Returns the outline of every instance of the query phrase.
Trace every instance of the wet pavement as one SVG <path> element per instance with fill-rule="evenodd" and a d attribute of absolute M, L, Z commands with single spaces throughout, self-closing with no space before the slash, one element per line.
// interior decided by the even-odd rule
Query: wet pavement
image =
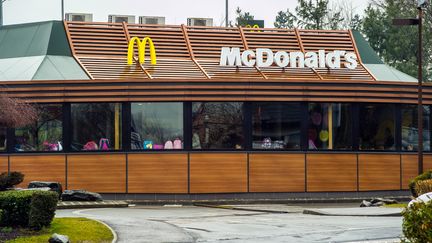
<path fill-rule="evenodd" d="M 117 233 L 119 242 L 397 242 L 401 234 L 401 227 L 402 221 L 401 217 L 373 216 L 330 216 L 310 215 L 301 213 L 306 209 L 332 210 L 337 211 L 339 207 L 344 210 L 350 210 L 353 205 L 304 205 L 284 205 L 224 205 L 232 208 L 216 208 L 172 205 L 168 206 L 139 206 L 127 208 L 88 209 L 80 210 L 57 210 L 57 217 L 87 217 L 102 220 L 113 228 Z M 266 212 L 261 209 L 272 209 L 272 212 Z M 235 209 L 234 207 L 243 207 L 243 209 Z"/>

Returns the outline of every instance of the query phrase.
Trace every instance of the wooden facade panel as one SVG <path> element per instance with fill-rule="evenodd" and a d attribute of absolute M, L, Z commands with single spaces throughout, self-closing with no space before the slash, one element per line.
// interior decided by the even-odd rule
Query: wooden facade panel
<path fill-rule="evenodd" d="M 359 154 L 359 190 L 362 191 L 385 190 L 401 190 L 400 182 L 401 184 L 401 169 L 400 171 L 401 164 L 400 155 L 390 154 Z"/>
<path fill-rule="evenodd" d="M 401 159 L 402 167 L 402 189 L 409 189 L 408 185 L 410 181 L 418 175 L 418 156 L 414 154 L 410 155 L 402 155 Z M 423 157 L 426 158 L 426 156 Z"/>
<path fill-rule="evenodd" d="M 247 154 L 245 153 L 237 154 L 239 153 L 192 153 L 190 156 L 190 193 L 224 193 L 247 192 Z"/>
<path fill-rule="evenodd" d="M 68 189 L 82 189 L 102 193 L 126 193 L 126 154 L 102 154 L 92 155 L 68 155 Z"/>
<path fill-rule="evenodd" d="M 12 97 L 28 99 L 33 102 L 99 102 L 122 101 L 157 101 L 177 100 L 192 101 L 197 100 L 202 101 L 213 100 L 242 101 L 300 101 L 333 102 L 374 102 L 397 103 L 408 103 L 415 104 L 417 100 L 416 89 L 411 83 L 375 82 L 373 84 L 366 82 L 353 83 L 349 81 L 342 87 L 340 82 L 335 80 L 326 80 L 326 85 L 322 87 L 322 83 L 315 83 L 309 79 L 291 80 L 269 79 L 265 81 L 246 79 L 213 79 L 209 80 L 203 79 L 160 79 L 156 81 L 136 80 L 125 80 L 120 78 L 115 80 L 93 80 L 89 81 L 75 80 L 73 84 L 68 81 L 32 81 L 31 86 L 26 82 L 17 81 L 11 82 L 5 82 L 5 88 L 0 88 L 0 92 L 5 92 Z M 424 90 L 424 104 L 432 104 L 432 87 L 425 85 Z M 245 85 L 245 80 L 250 82 Z"/>
<path fill-rule="evenodd" d="M 432 170 L 432 154 L 427 154 L 429 155 L 424 155 L 423 160 L 423 171 Z"/>
<path fill-rule="evenodd" d="M 311 192 L 342 191 L 357 191 L 357 154 L 307 154 L 306 158 L 307 162 L 307 191 Z"/>
<path fill-rule="evenodd" d="M 250 192 L 305 192 L 305 154 L 269 154 L 249 154 L 249 184 Z"/>
<path fill-rule="evenodd" d="M 8 156 L 0 156 L 0 173 L 7 172 L 8 172 Z"/>
<path fill-rule="evenodd" d="M 188 161 L 187 154 L 165 154 L 162 153 L 158 154 L 128 154 L 128 193 L 188 193 Z"/>
<path fill-rule="evenodd" d="M 17 187 L 26 187 L 30 181 L 47 181 L 60 182 L 65 189 L 66 176 L 65 173 L 66 166 L 65 161 L 65 155 L 14 155 L 10 157 L 10 171 L 18 171 L 24 174 L 24 181 Z"/>

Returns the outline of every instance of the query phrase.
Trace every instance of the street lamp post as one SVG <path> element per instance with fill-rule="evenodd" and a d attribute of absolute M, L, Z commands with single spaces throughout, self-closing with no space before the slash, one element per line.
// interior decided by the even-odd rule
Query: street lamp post
<path fill-rule="evenodd" d="M 428 1 L 426 0 L 418 0 L 418 18 L 412 19 L 393 19 L 393 25 L 418 25 L 418 170 L 419 174 L 423 173 L 423 118 L 422 85 L 423 76 L 422 71 L 422 54 L 423 50 L 422 41 L 422 31 L 423 11 L 423 7 L 425 7 Z"/>
<path fill-rule="evenodd" d="M 0 0 L 0 26 L 3 26 L 3 4 L 4 0 Z"/>
<path fill-rule="evenodd" d="M 64 8 L 64 0 L 61 0 L 61 13 L 62 17 L 61 15 L 61 20 L 64 20 L 65 19 Z"/>
<path fill-rule="evenodd" d="M 230 0 L 226 0 L 225 13 L 225 24 L 227 28 L 229 26 L 228 11 L 228 1 Z"/>

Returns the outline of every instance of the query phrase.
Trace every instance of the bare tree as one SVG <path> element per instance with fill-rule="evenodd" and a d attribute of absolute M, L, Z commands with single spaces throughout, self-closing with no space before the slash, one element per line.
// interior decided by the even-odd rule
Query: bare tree
<path fill-rule="evenodd" d="M 7 127 L 22 127 L 34 123 L 38 117 L 38 113 L 36 107 L 29 103 L 23 100 L 14 98 L 10 98 L 6 93 L 0 93 L 0 126 Z"/>

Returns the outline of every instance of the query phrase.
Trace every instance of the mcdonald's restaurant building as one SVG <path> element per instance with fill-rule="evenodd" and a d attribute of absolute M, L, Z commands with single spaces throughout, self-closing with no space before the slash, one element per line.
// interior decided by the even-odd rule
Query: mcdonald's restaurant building
<path fill-rule="evenodd" d="M 406 194 L 408 181 L 418 174 L 417 153 L 417 80 L 384 64 L 359 32 L 346 31 L 233 28 L 51 21 L 0 27 L 0 90 L 13 97 L 22 98 L 38 105 L 39 119 L 35 124 L 19 128 L 0 128 L 0 171 L 22 171 L 25 175 L 24 187 L 31 180 L 60 181 L 66 189 L 83 189 L 103 193 L 108 197 L 138 199 L 272 198 L 303 197 L 310 195 L 367 195 L 371 193 Z M 432 169 L 431 128 L 432 86 L 424 85 L 424 169 Z"/>

